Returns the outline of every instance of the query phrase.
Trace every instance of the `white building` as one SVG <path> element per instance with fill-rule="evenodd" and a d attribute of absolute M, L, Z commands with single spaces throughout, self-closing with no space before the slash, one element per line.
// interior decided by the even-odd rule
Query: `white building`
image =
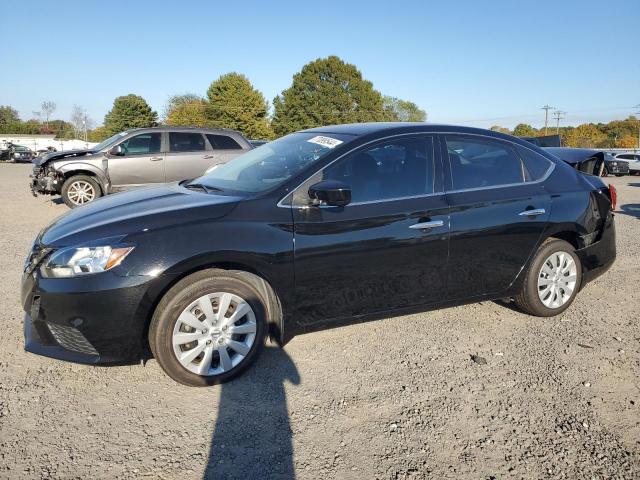
<path fill-rule="evenodd" d="M 5 149 L 9 143 L 25 146 L 35 152 L 39 150 L 43 150 L 52 147 L 59 151 L 64 151 L 80 149 L 87 149 L 97 144 L 93 142 L 87 142 L 78 139 L 64 140 L 55 139 L 55 135 L 40 135 L 18 134 L 0 134 L 0 149 Z"/>

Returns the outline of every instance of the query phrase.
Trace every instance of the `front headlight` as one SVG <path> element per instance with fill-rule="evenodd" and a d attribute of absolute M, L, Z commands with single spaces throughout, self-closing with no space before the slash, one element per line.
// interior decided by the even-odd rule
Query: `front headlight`
<path fill-rule="evenodd" d="M 611 164 L 613 165 L 611 166 L 616 166 L 619 164 L 615 161 L 614 160 Z"/>
<path fill-rule="evenodd" d="M 121 247 L 99 246 L 97 247 L 75 247 L 62 249 L 54 253 L 43 265 L 40 270 L 42 275 L 47 278 L 72 277 L 106 271 L 120 264 L 128 254 L 132 251 L 134 247 Z"/>

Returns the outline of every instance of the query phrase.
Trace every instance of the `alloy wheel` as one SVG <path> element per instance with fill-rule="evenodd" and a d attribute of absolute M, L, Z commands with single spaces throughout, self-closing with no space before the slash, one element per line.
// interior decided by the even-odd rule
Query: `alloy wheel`
<path fill-rule="evenodd" d="M 67 194 L 68 197 L 71 202 L 77 205 L 81 205 L 90 202 L 95 198 L 96 194 L 95 189 L 90 183 L 83 180 L 79 180 L 72 183 L 69 187 Z"/>
<path fill-rule="evenodd" d="M 542 266 L 538 276 L 538 295 L 542 303 L 548 308 L 553 309 L 560 308 L 570 300 L 576 287 L 577 273 L 577 265 L 570 253 L 559 251 L 550 255 L 545 261 Z"/>
<path fill-rule="evenodd" d="M 214 376 L 227 372 L 238 365 L 247 357 L 256 338 L 257 326 L 255 313 L 247 302 L 237 295 L 226 292 L 217 292 L 201 296 L 185 308 L 176 321 L 172 335 L 173 351 L 180 364 L 186 369 L 193 373 L 204 376 Z"/>

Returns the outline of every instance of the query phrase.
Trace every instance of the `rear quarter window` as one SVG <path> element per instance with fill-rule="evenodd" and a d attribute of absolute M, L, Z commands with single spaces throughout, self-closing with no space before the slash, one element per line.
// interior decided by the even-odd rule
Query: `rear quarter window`
<path fill-rule="evenodd" d="M 543 156 L 529 149 L 516 144 L 515 146 L 523 162 L 525 170 L 525 181 L 530 182 L 537 181 L 543 178 L 552 166 L 552 162 Z"/>
<path fill-rule="evenodd" d="M 208 134 L 206 135 L 213 149 L 226 150 L 232 150 L 243 149 L 234 139 L 229 136 L 225 135 Z"/>

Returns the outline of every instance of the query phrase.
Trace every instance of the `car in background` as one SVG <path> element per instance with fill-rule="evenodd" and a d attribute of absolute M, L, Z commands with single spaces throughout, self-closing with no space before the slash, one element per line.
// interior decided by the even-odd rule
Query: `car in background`
<path fill-rule="evenodd" d="M 640 153 L 617 153 L 612 155 L 616 161 L 624 161 L 628 163 L 629 167 L 629 175 L 640 175 Z"/>
<path fill-rule="evenodd" d="M 585 284 L 605 272 L 615 260 L 615 189 L 587 172 L 591 162 L 571 164 L 521 139 L 488 130 L 432 124 L 367 123 L 321 127 L 290 134 L 253 150 L 197 179 L 117 194 L 68 213 L 38 233 L 25 264 L 21 292 L 26 350 L 40 355 L 90 364 L 135 363 L 152 353 L 166 374 L 185 385 L 204 386 L 228 381 L 241 373 L 258 357 L 267 335 L 282 345 L 296 335 L 333 326 L 487 300 L 510 299 L 526 314 L 544 317 L 558 315 L 569 307 Z M 402 335 L 408 345 L 413 339 L 399 319 L 389 335 Z M 344 349 L 359 339 L 343 334 Z"/>
<path fill-rule="evenodd" d="M 605 177 L 611 174 L 618 176 L 622 176 L 629 173 L 629 169 L 628 162 L 615 159 L 608 153 L 601 150 L 582 148 L 556 147 L 545 147 L 544 150 L 548 151 L 565 161 L 573 165 L 582 166 L 580 169 L 585 172 L 588 164 L 589 173 L 595 175 Z"/>
<path fill-rule="evenodd" d="M 33 194 L 60 195 L 65 203 L 72 208 L 88 203 L 104 195 L 140 186 L 178 181 L 201 176 L 212 166 L 222 164 L 254 148 L 242 134 L 234 130 L 179 127 L 155 127 L 128 130 L 117 134 L 88 150 L 76 150 L 50 153 L 36 159 L 31 177 L 30 187 Z"/>
<path fill-rule="evenodd" d="M 0 160 L 6 161 L 10 163 L 27 163 L 31 162 L 34 157 L 33 151 L 27 147 L 20 145 L 9 143 L 6 149 L 0 151 Z"/>

